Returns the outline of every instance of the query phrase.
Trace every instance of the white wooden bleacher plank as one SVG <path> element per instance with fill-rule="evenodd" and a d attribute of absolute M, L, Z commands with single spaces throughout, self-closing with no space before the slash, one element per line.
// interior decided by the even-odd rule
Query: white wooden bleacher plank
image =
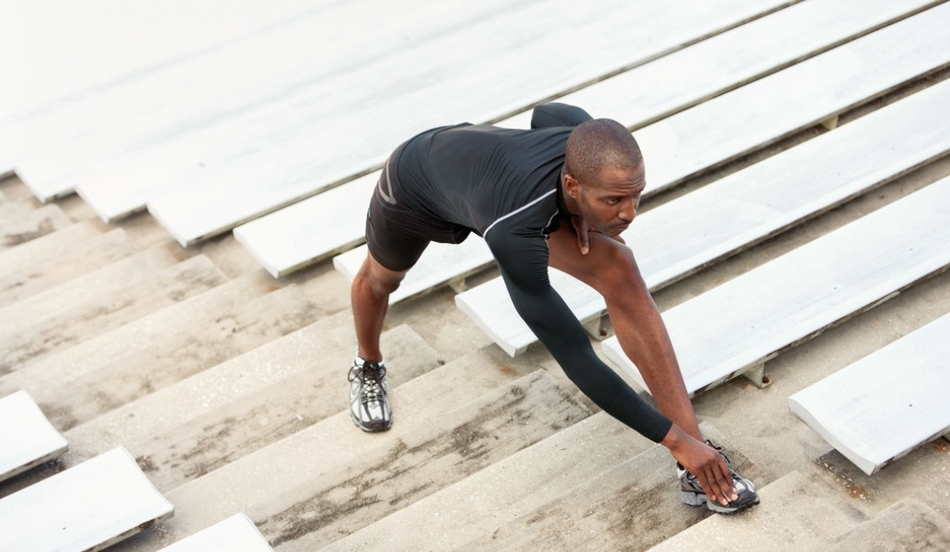
<path fill-rule="evenodd" d="M 273 550 L 253 523 L 245 514 L 236 514 L 203 530 L 162 549 L 160 552 L 269 552 Z"/>
<path fill-rule="evenodd" d="M 868 3 L 863 0 L 808 0 L 794 5 L 660 58 L 644 65 L 560 97 L 556 101 L 582 106 L 594 115 L 614 118 L 629 128 L 636 129 L 798 62 L 940 3 L 930 0 Z M 499 122 L 500 127 L 529 128 L 530 112 L 525 112 Z"/>
<path fill-rule="evenodd" d="M 633 248 L 648 287 L 655 291 L 688 275 L 721 258 L 744 249 L 772 235 L 934 159 L 950 151 L 950 119 L 930 115 L 950 111 L 950 81 L 939 84 L 718 181 L 639 216 L 623 237 Z M 513 357 L 538 340 L 518 315 L 500 279 L 495 279 L 457 295 L 456 304 L 495 342 Z M 552 269 L 550 280 L 582 322 L 604 313 L 605 305 L 599 294 L 581 282 Z"/>
<path fill-rule="evenodd" d="M 270 274 L 277 278 L 303 267 L 360 244 L 364 240 L 366 216 L 365 212 L 379 176 L 379 171 L 375 171 L 356 180 L 322 193 L 316 198 L 292 205 L 270 216 L 260 218 L 234 229 L 234 236 Z"/>
<path fill-rule="evenodd" d="M 398 289 L 390 295 L 389 304 L 394 304 L 426 293 L 441 286 L 450 281 L 462 279 L 468 275 L 484 268 L 493 262 L 493 257 L 487 245 L 482 238 L 473 234 L 460 244 L 430 243 L 423 255 L 414 267 L 408 273 Z M 363 245 L 333 258 L 334 267 L 352 281 L 367 255 L 367 247 Z"/>
<path fill-rule="evenodd" d="M 0 41 L 10 40 L 9 48 L 0 49 L 16 53 L 0 59 L 5 77 L 18 83 L 6 97 L 10 103 L 0 106 L 0 170 L 9 169 L 32 156 L 92 132 L 102 130 L 149 109 L 194 94 L 195 72 L 190 79 L 182 79 L 177 89 L 162 85 L 161 76 L 181 71 L 196 61 L 217 55 L 221 51 L 293 22 L 294 18 L 309 16 L 329 0 L 294 0 L 265 8 L 249 3 L 232 6 L 225 14 L 215 2 L 172 1 L 130 9 L 127 3 L 111 1 L 74 9 L 68 3 L 52 1 L 16 5 L 13 15 L 0 23 L 11 22 L 15 28 L 0 34 Z M 60 44 L 72 41 L 68 48 L 56 49 L 58 56 L 44 55 L 50 44 Z M 219 64 L 213 73 L 218 76 L 232 65 Z M 206 79 L 204 85 L 214 86 L 214 81 Z M 95 55 L 90 55 L 88 50 L 101 50 Z"/>
<path fill-rule="evenodd" d="M 233 4 L 224 14 L 219 3 L 211 1 L 173 0 L 155 4 L 133 5 L 121 0 L 108 0 L 89 5 L 78 5 L 60 0 L 40 0 L 27 3 L 12 1 L 4 2 L 4 18 L 0 22 L 0 50 L 11 53 L 0 58 L 0 74 L 18 86 L 6 89 L 0 109 L 0 124 L 17 122 L 64 102 L 68 102 L 122 79 L 167 64 L 303 12 L 318 4 L 313 0 L 293 0 L 266 8 L 252 3 Z"/>
<path fill-rule="evenodd" d="M 353 77 L 345 89 L 369 92 L 383 85 L 390 88 L 385 100 L 362 102 L 337 119 L 327 119 L 323 125 L 306 124 L 286 143 L 276 144 L 204 178 L 196 177 L 178 191 L 148 202 L 149 211 L 184 245 L 227 231 L 237 225 L 319 192 L 322 187 L 380 164 L 396 144 L 419 131 L 449 121 L 490 119 L 518 110 L 542 97 L 608 73 L 638 60 L 681 47 L 683 43 L 712 33 L 784 3 L 772 1 L 767 5 L 746 0 L 723 0 L 660 5 L 650 2 L 624 2 L 605 0 L 578 13 L 574 4 L 565 0 L 552 0 L 542 6 L 530 6 L 465 29 L 413 51 L 404 52 Z M 415 83 L 394 95 L 388 81 L 380 83 L 379 74 L 390 74 L 396 68 L 402 81 Z"/>
<path fill-rule="evenodd" d="M 53 551 L 62 552 L 100 550 L 173 516 L 173 505 L 158 492 L 141 471 L 132 456 L 123 448 L 119 447 L 12 494 L 0 500 L 0 549 L 14 551 Z"/>
<path fill-rule="evenodd" d="M 322 0 L 295 0 L 264 8 L 248 2 L 233 6 L 224 14 L 216 2 L 165 2 L 130 8 L 128 3 L 110 1 L 76 9 L 58 0 L 50 2 L 16 3 L 12 16 L 0 20 L 0 30 L 9 21 L 13 28 L 0 32 L 1 50 L 13 53 L 0 59 L 1 71 L 15 86 L 6 88 L 5 101 L 0 104 L 0 172 L 12 172 L 16 165 L 28 158 L 92 132 L 129 122 L 130 116 L 161 102 L 174 102 L 193 94 L 193 90 L 171 90 L 156 84 L 154 77 L 183 66 L 229 45 L 313 10 Z M 54 186 L 50 189 L 38 188 L 40 199 L 46 201 L 65 192 Z M 221 64 L 213 72 L 219 75 L 229 65 Z M 182 84 L 193 85 L 194 77 Z"/>
<path fill-rule="evenodd" d="M 16 162 L 17 173 L 41 200 L 71 191 L 77 173 L 88 167 L 96 168 L 122 153 L 149 145 L 160 144 L 183 133 L 189 135 L 250 109 L 271 114 L 259 123 L 293 120 L 293 114 L 301 115 L 299 106 L 279 118 L 273 107 L 286 103 L 286 95 L 299 94 L 295 104 L 305 103 L 307 89 L 351 65 L 382 56 L 404 43 L 406 34 L 417 31 L 400 17 L 400 11 L 420 19 L 417 14 L 436 11 L 429 0 L 386 5 L 374 0 L 344 3 L 323 1 L 324 9 L 313 9 L 303 17 L 293 18 L 253 36 L 227 45 L 117 90 L 109 90 L 110 102 L 98 97 L 95 111 L 83 104 L 83 110 L 56 114 L 56 120 L 45 118 L 42 126 L 59 125 L 50 130 L 71 133 L 61 144 Z M 232 128 L 201 141 L 183 144 L 178 153 L 203 162 L 221 160 L 205 152 L 209 145 L 230 145 L 231 149 L 251 149 L 265 132 L 246 125 L 244 132 Z M 29 130 L 42 142 L 48 130 L 33 121 Z M 469 11 L 477 13 L 484 9 L 481 2 Z M 325 90 L 318 95 L 324 99 L 333 92 Z"/>
<path fill-rule="evenodd" d="M 713 387 L 762 364 L 787 349 L 856 314 L 873 307 L 923 279 L 946 269 L 950 262 L 950 178 L 946 178 L 893 203 L 663 313 L 663 317 L 675 347 L 687 389 L 691 393 Z M 643 381 L 635 366 L 622 352 L 615 336 L 602 343 L 602 351 L 608 358 L 643 386 Z"/>
<path fill-rule="evenodd" d="M 110 207 L 109 191 L 120 191 L 125 198 L 135 197 L 139 209 L 147 200 L 178 187 L 181 179 L 174 176 L 185 170 L 199 170 L 257 150 L 274 140 L 283 140 L 299 124 L 313 125 L 348 111 L 350 103 L 359 103 L 361 84 L 348 81 L 350 73 L 361 73 L 364 65 L 385 66 L 385 59 L 440 35 L 441 31 L 504 9 L 507 0 L 473 3 L 414 0 L 397 4 L 362 0 L 355 2 L 334 2 L 324 11 L 296 20 L 290 24 L 156 77 L 150 86 L 138 85 L 136 92 L 123 91 L 123 95 L 135 94 L 136 103 L 151 102 L 156 108 L 123 121 L 110 111 L 111 125 L 16 165 L 19 176 L 38 196 L 64 193 L 78 185 L 92 202 L 105 201 L 95 209 L 109 219 L 124 214 Z M 191 83 L 209 73 L 217 78 L 195 90 Z M 118 167 L 110 166 L 114 159 L 127 153 Z"/>
<path fill-rule="evenodd" d="M 66 438 L 57 430 L 52 425 L 29 394 L 21 390 L 0 399 L 0 475 L 0 482 L 57 457 L 66 452 L 68 445 Z"/>
<path fill-rule="evenodd" d="M 946 408 L 950 388 L 950 314 L 944 316 L 789 397 L 789 409 L 824 439 L 867 474 L 872 475 L 885 465 L 950 430 L 950 409 Z"/>
<path fill-rule="evenodd" d="M 852 38 L 935 2 L 879 3 L 869 6 L 857 0 L 811 0 L 784 9 L 558 99 L 584 108 L 595 114 L 615 118 L 629 127 L 638 127 L 753 79 Z M 327 242 L 327 236 L 338 236 L 339 217 L 327 217 L 321 194 L 235 229 L 235 236 L 276 278 L 362 239 L 362 226 L 355 232 L 341 235 L 339 243 Z M 500 121 L 498 126 L 527 129 L 531 111 Z M 354 198 L 353 209 L 366 208 Z"/>
<path fill-rule="evenodd" d="M 819 123 L 881 95 L 907 81 L 950 64 L 950 33 L 945 32 L 950 22 L 950 4 L 942 4 L 827 52 L 641 129 L 635 133 L 645 159 L 649 159 L 647 195 L 667 189 L 700 172 L 716 167 L 743 154 L 774 142 L 797 131 Z"/>

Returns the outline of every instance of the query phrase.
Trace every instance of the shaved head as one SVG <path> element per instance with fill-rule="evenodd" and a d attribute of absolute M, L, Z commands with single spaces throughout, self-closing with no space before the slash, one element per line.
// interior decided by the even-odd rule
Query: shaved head
<path fill-rule="evenodd" d="M 609 119 L 592 119 L 575 127 L 569 136 L 566 146 L 564 170 L 580 182 L 585 183 L 596 182 L 597 177 L 604 168 L 631 170 L 639 168 L 643 161 L 639 146 L 629 130 L 616 121 Z"/>

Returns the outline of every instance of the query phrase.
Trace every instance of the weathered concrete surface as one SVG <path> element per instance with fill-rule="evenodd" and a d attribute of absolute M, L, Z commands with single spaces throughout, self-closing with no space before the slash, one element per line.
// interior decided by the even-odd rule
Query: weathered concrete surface
<path fill-rule="evenodd" d="M 925 504 L 915 498 L 907 498 L 899 501 L 874 518 L 860 525 L 837 540 L 831 548 L 821 548 L 833 552 L 847 552 L 857 550 L 872 552 L 898 552 L 950 550 L 950 522 Z"/>

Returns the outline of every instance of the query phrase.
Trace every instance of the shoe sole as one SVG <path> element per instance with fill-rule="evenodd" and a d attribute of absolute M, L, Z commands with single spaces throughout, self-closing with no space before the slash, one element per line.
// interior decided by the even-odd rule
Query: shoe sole
<path fill-rule="evenodd" d="M 754 502 L 747 504 L 733 507 L 727 506 L 723 506 L 715 502 L 709 500 L 705 494 L 683 491 L 681 494 L 681 501 L 685 504 L 690 506 L 699 507 L 705 505 L 711 511 L 718 513 L 727 515 L 736 513 L 759 504 L 758 498 Z"/>
<path fill-rule="evenodd" d="M 364 432 L 369 433 L 379 433 L 387 431 L 392 428 L 392 421 L 386 426 L 377 428 L 364 426 L 356 416 L 351 412 L 351 419 L 356 427 L 357 427 Z"/>

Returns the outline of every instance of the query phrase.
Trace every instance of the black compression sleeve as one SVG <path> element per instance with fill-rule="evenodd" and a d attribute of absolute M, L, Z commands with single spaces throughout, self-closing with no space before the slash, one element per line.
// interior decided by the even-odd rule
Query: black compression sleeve
<path fill-rule="evenodd" d="M 573 127 L 593 118 L 584 110 L 578 107 L 567 104 L 552 102 L 535 107 L 532 114 L 531 127 L 533 129 L 562 126 Z"/>
<path fill-rule="evenodd" d="M 495 227 L 486 239 L 497 261 L 513 302 L 520 315 L 561 366 L 565 373 L 585 395 L 606 412 L 654 442 L 661 442 L 673 423 L 647 403 L 609 367 L 597 357 L 583 328 L 561 297 L 550 285 L 547 273 L 548 249 L 542 236 L 519 236 L 506 234 L 507 229 Z"/>

